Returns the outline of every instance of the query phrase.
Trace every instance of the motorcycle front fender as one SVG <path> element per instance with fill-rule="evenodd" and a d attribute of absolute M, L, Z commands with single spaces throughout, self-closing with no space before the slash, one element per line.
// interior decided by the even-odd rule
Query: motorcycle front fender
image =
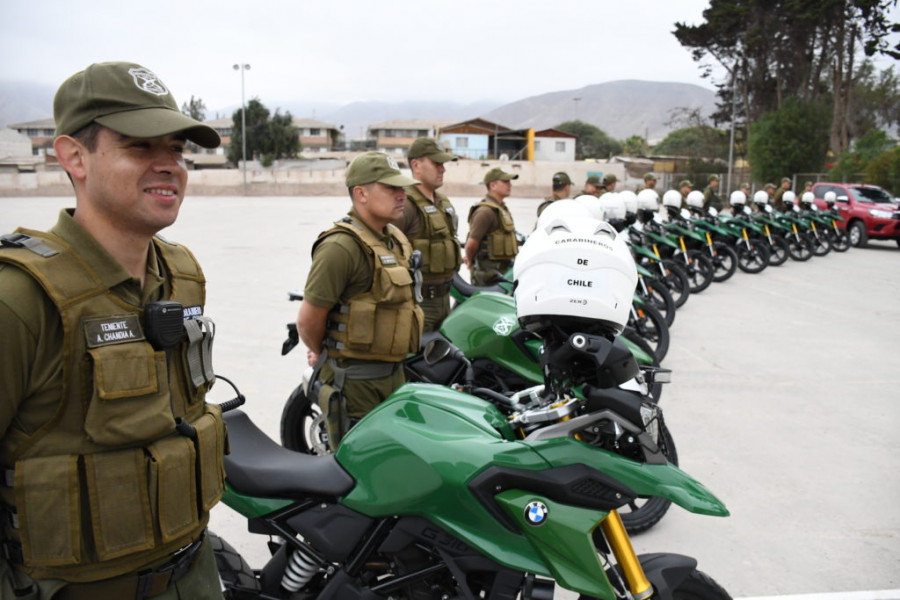
<path fill-rule="evenodd" d="M 639 463 L 572 438 L 554 438 L 531 441 L 533 449 L 553 467 L 581 463 L 596 469 L 614 478 L 627 486 L 639 496 L 654 496 L 666 498 L 688 511 L 700 514 L 724 517 L 730 514 L 724 504 L 701 483 L 671 463 L 663 465 Z"/>
<path fill-rule="evenodd" d="M 693 571 L 697 565 L 696 560 L 687 556 L 669 553 L 650 553 L 638 556 L 646 577 L 652 583 L 655 593 L 654 597 L 663 600 L 674 600 L 673 592 Z"/>

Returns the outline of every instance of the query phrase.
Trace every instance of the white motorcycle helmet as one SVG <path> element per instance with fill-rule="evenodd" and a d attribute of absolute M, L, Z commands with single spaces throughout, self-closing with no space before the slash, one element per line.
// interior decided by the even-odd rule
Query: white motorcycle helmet
<path fill-rule="evenodd" d="M 656 193 L 656 190 L 641 190 L 637 195 L 637 207 L 642 209 L 655 211 L 659 210 L 659 194 Z"/>
<path fill-rule="evenodd" d="M 746 194 L 740 190 L 734 190 L 730 196 L 729 201 L 732 206 L 738 205 L 742 205 L 746 204 L 747 200 Z M 763 191 L 764 195 L 766 193 Z"/>
<path fill-rule="evenodd" d="M 753 202 L 761 206 L 767 205 L 769 200 L 768 193 L 764 190 L 759 190 L 754 194 L 753 198 Z"/>
<path fill-rule="evenodd" d="M 627 215 L 627 205 L 625 197 L 617 193 L 607 193 L 600 196 L 599 201 L 603 211 L 601 216 L 596 218 L 607 221 L 618 219 L 625 219 Z"/>
<path fill-rule="evenodd" d="M 562 199 L 551 202 L 542 212 L 535 226 L 536 229 L 542 227 L 542 223 L 559 218 L 565 217 L 570 215 L 575 218 L 593 218 L 593 216 L 588 208 L 583 204 L 571 199 Z"/>
<path fill-rule="evenodd" d="M 541 219 L 537 228 L 520 249 L 514 265 L 515 295 L 518 317 L 522 327 L 531 331 L 538 331 L 551 325 L 570 334 L 577 332 L 616 335 L 623 330 L 627 322 L 637 279 L 636 267 L 624 235 L 619 235 L 610 224 L 590 217 L 567 215 L 549 219 Z"/>
<path fill-rule="evenodd" d="M 704 203 L 704 195 L 702 191 L 695 190 L 688 193 L 687 197 L 685 199 L 685 203 L 689 206 L 697 208 L 702 208 Z"/>
<path fill-rule="evenodd" d="M 824 200 L 830 207 L 835 201 L 836 203 L 836 193 L 833 191 L 827 191 L 824 195 Z"/>
<path fill-rule="evenodd" d="M 814 194 L 811 192 L 804 192 L 801 196 L 801 202 L 808 205 L 812 204 L 814 201 Z"/>
<path fill-rule="evenodd" d="M 586 207 L 590 213 L 592 217 L 601 220 L 606 220 L 604 206 L 601 199 L 591 194 L 584 194 L 576 197 L 574 201 L 579 203 Z"/>
<path fill-rule="evenodd" d="M 682 198 L 681 193 L 676 190 L 668 190 L 663 194 L 662 201 L 663 205 L 666 206 L 680 207 L 682 202 Z"/>
<path fill-rule="evenodd" d="M 622 198 L 625 205 L 626 213 L 636 213 L 638 208 L 638 198 L 636 197 L 629 196 Z M 611 193 L 616 193 L 614 192 L 610 192 L 601 196 L 601 200 L 605 196 L 607 196 Z M 615 195 L 618 196 L 618 194 Z"/>
<path fill-rule="evenodd" d="M 796 196 L 795 192 L 789 191 L 785 191 L 782 197 L 782 201 L 787 204 L 795 204 Z"/>
<path fill-rule="evenodd" d="M 631 204 L 637 202 L 637 196 L 634 191 L 628 190 L 624 190 L 620 192 L 615 192 L 618 198 L 620 198 L 626 205 Z M 602 198 L 608 194 L 604 194 L 601 198 Z"/>

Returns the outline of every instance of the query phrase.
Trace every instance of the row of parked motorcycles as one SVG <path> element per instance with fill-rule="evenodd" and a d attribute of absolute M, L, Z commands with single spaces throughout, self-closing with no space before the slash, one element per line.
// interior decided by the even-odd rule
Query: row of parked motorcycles
<path fill-rule="evenodd" d="M 701 281 L 690 266 L 696 262 L 712 263 L 707 246 L 695 245 L 699 235 L 715 250 L 728 246 L 732 270 L 764 260 L 762 254 L 747 258 L 739 246 L 762 247 L 743 217 L 695 213 L 667 208 L 671 220 L 662 223 L 647 196 L 618 196 L 560 201 L 550 204 L 521 248 L 512 271 L 493 287 L 473 287 L 458 276 L 453 283 L 454 308 L 437 331 L 424 335 L 422 350 L 404 362 L 408 383 L 359 421 L 334 448 L 319 403 L 319 382 L 310 369 L 284 405 L 280 443 L 268 438 L 241 409 L 243 395 L 222 404 L 229 432 L 224 503 L 247 519 L 250 532 L 267 538 L 271 559 L 255 570 L 222 538 L 210 534 L 227 599 L 437 599 L 552 600 L 557 586 L 580 594 L 579 600 L 629 598 L 727 599 L 730 595 L 686 556 L 664 553 L 636 555 L 629 538 L 656 525 L 673 504 L 702 515 L 728 516 L 727 508 L 706 487 L 679 468 L 674 439 L 665 422 L 659 400 L 672 372 L 661 367 L 675 313 Z M 300 344 L 294 324 L 289 324 L 283 355 Z M 733 240 L 694 221 L 729 232 L 743 229 Z M 716 267 L 709 267 L 710 277 L 723 277 Z"/>

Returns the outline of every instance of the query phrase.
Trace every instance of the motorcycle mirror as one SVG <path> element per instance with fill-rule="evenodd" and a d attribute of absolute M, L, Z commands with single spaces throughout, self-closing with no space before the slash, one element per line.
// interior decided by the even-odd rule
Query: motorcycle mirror
<path fill-rule="evenodd" d="M 766 206 L 765 204 L 764 210 L 768 213 L 769 213 L 773 212 L 773 208 L 772 206 L 767 204 Z"/>
<path fill-rule="evenodd" d="M 752 213 L 750 207 L 745 205 L 743 209 L 744 214 L 749 215 Z"/>
<path fill-rule="evenodd" d="M 439 338 L 431 340 L 426 344 L 423 354 L 426 364 L 433 365 L 445 358 L 446 358 L 451 351 L 452 345 L 446 340 Z"/>
<path fill-rule="evenodd" d="M 718 210 L 715 208 L 714 207 L 710 207 L 708 210 L 708 214 L 713 217 L 719 216 L 718 215 Z"/>
<path fill-rule="evenodd" d="M 690 220 L 691 216 L 691 215 L 690 211 L 686 208 L 682 208 L 680 212 L 681 217 L 686 220 Z"/>

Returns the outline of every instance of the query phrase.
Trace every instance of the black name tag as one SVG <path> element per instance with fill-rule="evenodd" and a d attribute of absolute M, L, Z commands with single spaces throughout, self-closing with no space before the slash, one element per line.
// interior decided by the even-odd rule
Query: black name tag
<path fill-rule="evenodd" d="M 92 348 L 108 345 L 143 340 L 144 336 L 138 315 L 121 315 L 90 319 L 83 321 L 87 347 Z"/>

